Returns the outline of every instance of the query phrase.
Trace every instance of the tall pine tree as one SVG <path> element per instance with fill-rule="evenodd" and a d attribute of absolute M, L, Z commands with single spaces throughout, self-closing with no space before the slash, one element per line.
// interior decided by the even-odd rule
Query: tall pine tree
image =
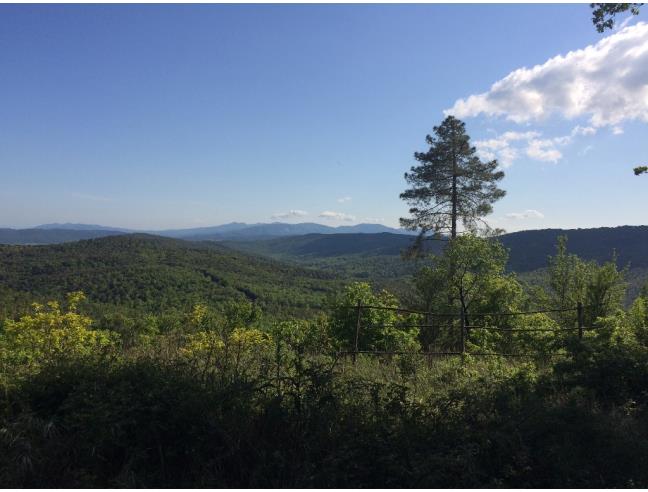
<path fill-rule="evenodd" d="M 420 239 L 430 230 L 435 234 L 449 234 L 451 238 L 456 238 L 458 221 L 461 221 L 466 229 L 477 230 L 481 218 L 492 212 L 492 204 L 505 195 L 505 191 L 498 188 L 496 183 L 504 177 L 503 171 L 497 169 L 497 161 L 482 162 L 465 131 L 465 123 L 452 116 L 447 116 L 440 126 L 434 127 L 432 136 L 428 135 L 425 139 L 431 148 L 426 152 L 416 152 L 414 156 L 420 164 L 412 167 L 410 172 L 405 173 L 405 179 L 412 186 L 399 196 L 410 205 L 411 218 L 400 218 L 401 226 L 410 230 L 421 230 Z"/>

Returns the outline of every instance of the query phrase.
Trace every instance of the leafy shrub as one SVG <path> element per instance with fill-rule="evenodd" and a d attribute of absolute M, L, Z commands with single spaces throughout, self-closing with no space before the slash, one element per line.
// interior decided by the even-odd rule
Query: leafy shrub
<path fill-rule="evenodd" d="M 411 315 L 403 315 L 388 308 L 399 307 L 398 299 L 385 291 L 376 294 L 372 290 L 370 284 L 358 282 L 347 286 L 344 290 L 334 301 L 331 308 L 331 332 L 344 350 L 354 350 L 355 346 L 356 332 L 358 333 L 358 350 L 399 351 L 414 351 L 420 349 L 420 345 L 418 341 L 419 329 L 416 325 L 420 324 L 417 316 Z M 366 309 L 360 311 L 359 330 L 357 305 L 380 307 L 389 309 Z"/>
<path fill-rule="evenodd" d="M 37 372 L 44 366 L 53 364 L 57 361 L 91 356 L 104 353 L 115 346 L 118 336 L 112 332 L 91 329 L 92 319 L 77 312 L 77 307 L 84 298 L 83 292 L 75 292 L 68 295 L 67 310 L 63 311 L 58 303 L 53 300 L 46 305 L 34 304 L 32 314 L 21 317 L 18 321 L 7 320 L 0 336 L 0 365 L 1 369 L 0 380 L 4 385 L 12 384 L 16 378 L 24 377 Z"/>

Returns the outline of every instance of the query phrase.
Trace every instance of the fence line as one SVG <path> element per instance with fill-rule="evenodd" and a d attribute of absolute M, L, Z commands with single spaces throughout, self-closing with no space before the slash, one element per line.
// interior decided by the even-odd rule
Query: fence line
<path fill-rule="evenodd" d="M 544 353 L 540 352 L 532 353 L 501 353 L 479 352 L 461 352 L 457 351 L 435 352 L 422 352 L 400 351 L 366 351 L 362 350 L 357 352 L 353 351 L 343 351 L 337 352 L 337 355 L 342 356 L 349 355 L 353 356 L 361 354 L 368 355 L 414 355 L 423 357 L 440 356 L 491 356 L 514 357 L 552 357 L 558 355 L 554 353 Z"/>
<path fill-rule="evenodd" d="M 543 328 L 505 328 L 494 326 L 468 325 L 466 321 L 468 312 L 462 307 L 459 313 L 437 313 L 393 307 L 382 306 L 362 305 L 359 300 L 356 306 L 348 306 L 349 308 L 354 307 L 356 311 L 355 342 L 353 351 L 340 352 L 340 354 L 352 354 L 354 363 L 358 354 L 383 355 L 414 354 L 424 356 L 464 355 L 521 357 L 546 355 L 541 353 L 531 354 L 476 353 L 466 353 L 466 343 L 471 329 L 480 329 L 504 332 L 549 332 L 556 333 L 572 331 L 578 331 L 578 339 L 582 340 L 584 331 L 595 329 L 594 327 L 584 327 L 584 308 L 600 307 L 600 304 L 585 306 L 580 302 L 573 308 L 552 309 L 514 312 L 482 313 L 471 313 L 470 317 L 487 316 L 521 316 L 544 313 L 555 313 L 577 311 L 577 327 Z M 371 310 L 385 310 L 415 314 L 424 314 L 427 322 L 428 317 L 460 317 L 460 351 L 432 352 L 375 351 L 360 350 L 359 345 L 362 314 L 362 309 Z M 403 325 L 394 324 L 388 325 L 373 325 L 369 328 L 438 328 L 443 326 L 426 323 L 425 324 Z"/>
<path fill-rule="evenodd" d="M 573 331 L 578 330 L 578 327 L 564 328 L 566 327 L 552 328 L 504 328 L 492 326 L 485 326 L 465 325 L 464 328 L 469 329 L 481 329 L 495 331 L 506 331 L 529 332 L 550 332 Z M 433 325 L 429 324 L 399 325 L 373 324 L 365 328 L 399 328 L 403 329 L 412 328 L 441 328 L 445 326 L 438 324 Z M 583 327 L 583 330 L 591 330 L 596 328 L 590 327 Z"/>
<path fill-rule="evenodd" d="M 346 309 L 358 309 L 383 310 L 408 313 L 413 314 L 422 314 L 434 317 L 460 317 L 461 313 L 438 313 L 431 311 L 424 311 L 405 308 L 385 306 L 365 305 L 357 305 L 355 306 L 342 306 Z M 512 316 L 538 314 L 549 313 L 556 313 L 574 311 L 578 310 L 579 306 L 569 308 L 536 310 L 530 311 L 504 312 L 496 312 L 474 313 L 467 312 L 466 314 L 472 317 L 479 316 Z M 588 309 L 601 306 L 600 304 L 586 305 L 580 305 L 579 303 L 581 309 Z"/>

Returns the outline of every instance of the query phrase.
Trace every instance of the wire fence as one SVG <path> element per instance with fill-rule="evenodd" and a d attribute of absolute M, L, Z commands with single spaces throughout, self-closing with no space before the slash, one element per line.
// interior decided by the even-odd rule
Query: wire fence
<path fill-rule="evenodd" d="M 340 355 L 351 355 L 354 361 L 359 354 L 374 355 L 403 355 L 410 354 L 430 357 L 437 356 L 454 356 L 461 355 L 484 356 L 523 357 L 549 356 L 553 354 L 536 352 L 524 353 L 468 352 L 466 346 L 471 330 L 483 330 L 507 333 L 532 333 L 543 332 L 550 333 L 577 332 L 578 340 L 582 340 L 585 331 L 596 329 L 592 327 L 586 327 L 584 321 L 584 313 L 586 309 L 597 308 L 601 305 L 583 305 L 580 301 L 575 307 L 521 311 L 488 312 L 470 313 L 470 319 L 487 317 L 510 316 L 527 316 L 539 314 L 553 314 L 573 312 L 576 314 L 576 326 L 571 327 L 545 328 L 538 327 L 518 328 L 471 324 L 467 323 L 468 313 L 463 306 L 458 313 L 443 313 L 388 306 L 363 305 L 359 301 L 356 306 L 348 306 L 349 309 L 355 309 L 356 315 L 354 346 L 353 350 L 340 352 Z M 422 351 L 374 350 L 364 350 L 360 348 L 360 335 L 363 329 L 390 328 L 412 329 L 410 328 L 429 329 L 438 328 L 442 325 L 429 323 L 429 318 L 459 319 L 459 350 Z M 405 314 L 424 315 L 426 321 L 422 323 L 394 324 L 374 324 L 362 327 L 362 313 L 371 310 L 390 311 Z"/>

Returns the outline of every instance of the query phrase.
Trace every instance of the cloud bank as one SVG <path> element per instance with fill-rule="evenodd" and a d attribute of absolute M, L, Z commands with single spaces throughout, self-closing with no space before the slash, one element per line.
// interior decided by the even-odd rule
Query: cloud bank
<path fill-rule="evenodd" d="M 281 219 L 290 218 L 303 217 L 308 215 L 308 212 L 301 210 L 290 210 L 286 212 L 276 213 L 271 216 L 274 219 Z"/>
<path fill-rule="evenodd" d="M 512 165 L 514 161 L 523 154 L 534 160 L 555 163 L 563 157 L 562 153 L 559 148 L 572 142 L 575 137 L 592 135 L 596 133 L 596 129 L 590 126 L 584 127 L 578 125 L 567 135 L 551 138 L 542 138 L 542 133 L 535 131 L 518 132 L 514 131 L 508 131 L 494 138 L 474 141 L 474 143 L 480 156 L 484 159 L 491 160 L 497 158 L 501 166 L 506 168 Z"/>
<path fill-rule="evenodd" d="M 319 214 L 319 217 L 330 220 L 341 221 L 355 221 L 355 216 L 340 212 L 328 211 L 324 211 Z"/>
<path fill-rule="evenodd" d="M 614 132 L 622 131 L 619 125 L 626 121 L 637 120 L 648 122 L 648 23 L 639 23 L 612 34 L 593 45 L 552 58 L 543 64 L 516 70 L 493 84 L 489 91 L 456 101 L 453 107 L 445 111 L 446 115 L 451 114 L 459 118 L 473 117 L 482 114 L 490 116 L 500 116 L 516 123 L 525 123 L 541 120 L 556 114 L 568 119 L 587 118 L 592 128 L 612 127 Z M 536 147 L 535 152 L 544 153 Z"/>
<path fill-rule="evenodd" d="M 529 219 L 540 219 L 544 218 L 544 214 L 536 210 L 529 209 L 522 212 L 515 212 L 506 214 L 505 217 L 508 219 L 516 220 Z"/>

